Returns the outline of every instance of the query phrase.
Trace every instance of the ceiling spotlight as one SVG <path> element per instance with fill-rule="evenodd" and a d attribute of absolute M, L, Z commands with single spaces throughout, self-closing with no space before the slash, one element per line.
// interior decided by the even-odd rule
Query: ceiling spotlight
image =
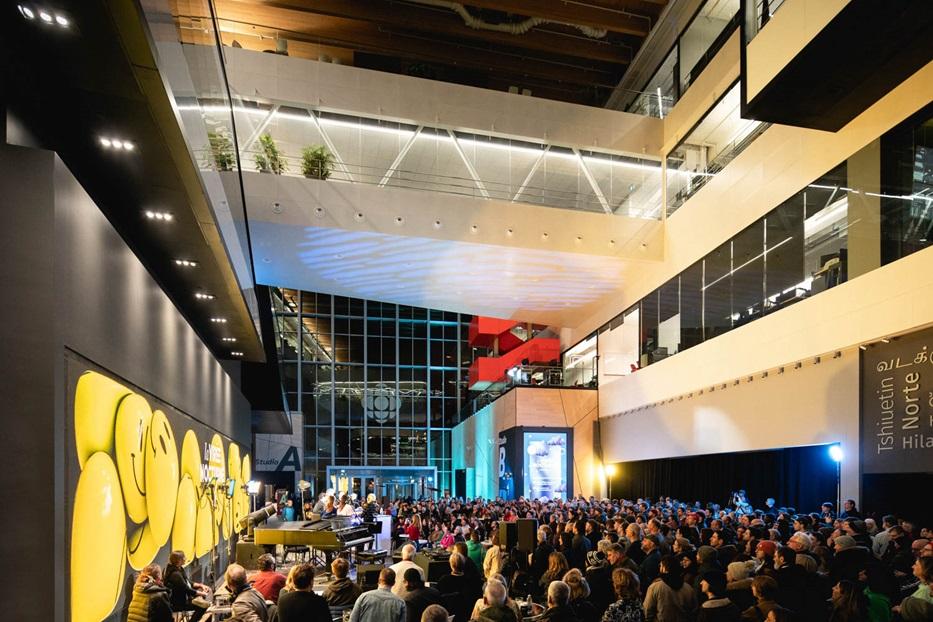
<path fill-rule="evenodd" d="M 542 240 L 546 240 L 549 238 L 549 234 L 547 232 L 543 232 L 541 236 Z"/>
<path fill-rule="evenodd" d="M 581 244 L 583 240 L 582 236 L 577 235 L 575 239 L 575 243 L 579 245 L 580 244 Z"/>
<path fill-rule="evenodd" d="M 168 222 L 173 220 L 173 215 L 169 212 L 155 211 L 151 210 L 147 210 L 143 213 L 147 219 L 154 220 L 159 220 Z"/>
<path fill-rule="evenodd" d="M 55 14 L 55 20 L 58 25 L 62 27 L 67 28 L 70 24 L 69 20 L 65 17 L 59 14 Z"/>
<path fill-rule="evenodd" d="M 884 338 L 882 338 L 881 341 L 886 344 L 890 343 L 890 339 Z"/>
<path fill-rule="evenodd" d="M 106 137 L 99 137 L 99 141 L 102 146 L 109 149 L 132 151 L 135 149 L 135 145 L 131 141 Z"/>
<path fill-rule="evenodd" d="M 615 247 L 616 243 L 615 240 L 610 240 L 609 243 L 609 247 L 611 248 Z"/>
<path fill-rule="evenodd" d="M 39 15 L 41 20 L 47 23 L 52 23 L 53 19 L 52 15 L 47 12 L 43 10 L 40 10 Z"/>
<path fill-rule="evenodd" d="M 477 234 L 479 230 L 478 226 L 474 224 L 474 225 L 471 226 L 470 229 L 471 234 Z"/>
<path fill-rule="evenodd" d="M 231 351 L 231 353 L 230 353 L 232 356 L 239 357 L 243 356 L 243 352 L 239 351 Z"/>
<path fill-rule="evenodd" d="M 325 209 L 321 207 L 316 207 L 314 211 L 316 216 L 320 218 L 324 216 L 325 214 Z"/>
<path fill-rule="evenodd" d="M 435 229 L 439 229 L 442 227 L 442 223 L 440 220 L 436 220 L 435 222 L 434 220 L 433 226 Z"/>
<path fill-rule="evenodd" d="M 212 300 L 216 297 L 215 296 L 210 294 L 201 292 L 197 292 L 196 294 L 195 292 L 195 298 L 201 300 Z"/>
<path fill-rule="evenodd" d="M 514 234 L 514 230 L 512 228 L 508 228 L 506 231 L 506 235 L 510 237 Z"/>
<path fill-rule="evenodd" d="M 232 337 L 224 337 L 223 336 L 222 341 L 227 342 L 236 342 L 236 338 Z"/>
<path fill-rule="evenodd" d="M 30 20 L 34 19 L 35 15 L 33 11 L 29 8 L 22 5 L 18 5 L 18 9 L 25 18 Z"/>
<path fill-rule="evenodd" d="M 859 347 L 859 349 L 863 351 L 867 350 L 867 346 L 865 344 L 861 344 Z"/>
<path fill-rule="evenodd" d="M 226 323 L 228 319 L 221 317 L 212 317 L 210 321 L 214 323 Z"/>
<path fill-rule="evenodd" d="M 365 215 L 361 212 L 357 212 L 354 216 L 355 220 L 359 222 L 363 221 Z"/>
<path fill-rule="evenodd" d="M 399 226 L 403 225 L 404 223 L 404 218 L 400 216 L 399 216 L 395 218 L 395 224 Z"/>
<path fill-rule="evenodd" d="M 183 259 L 176 259 L 175 262 L 176 265 L 184 267 L 195 267 L 199 264 L 196 261 Z"/>
<path fill-rule="evenodd" d="M 102 146 L 109 148 L 113 145 L 110 139 L 103 137 L 102 136 L 99 140 Z"/>

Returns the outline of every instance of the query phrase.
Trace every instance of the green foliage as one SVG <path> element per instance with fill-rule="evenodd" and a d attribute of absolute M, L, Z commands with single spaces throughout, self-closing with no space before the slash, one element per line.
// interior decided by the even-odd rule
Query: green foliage
<path fill-rule="evenodd" d="M 335 161 L 331 152 L 324 145 L 306 146 L 302 151 L 301 167 L 303 175 L 310 178 L 325 180 L 329 178 L 332 172 Z"/>
<path fill-rule="evenodd" d="M 287 163 L 284 159 L 280 150 L 271 135 L 267 133 L 259 136 L 259 145 L 260 149 L 259 153 L 255 154 L 254 159 L 256 166 L 261 172 L 271 172 L 278 175 L 288 171 Z"/>
<path fill-rule="evenodd" d="M 221 128 L 217 130 L 212 130 L 208 132 L 209 147 L 212 161 L 216 170 L 221 171 L 229 171 L 234 170 L 236 159 L 234 155 L 233 146 L 225 128 Z"/>

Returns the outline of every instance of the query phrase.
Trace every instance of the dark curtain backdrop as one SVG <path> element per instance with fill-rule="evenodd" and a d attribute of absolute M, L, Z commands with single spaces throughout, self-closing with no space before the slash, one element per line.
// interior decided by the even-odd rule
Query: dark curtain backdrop
<path fill-rule="evenodd" d="M 626 498 L 670 496 L 682 500 L 713 502 L 725 505 L 731 498 L 731 491 L 744 488 L 755 508 L 762 507 L 767 497 L 775 497 L 778 506 L 794 507 L 800 511 L 818 511 L 821 503 L 825 501 L 835 502 L 837 491 L 837 465 L 829 459 L 826 445 L 763 451 L 721 454 L 616 463 L 617 473 L 610 479 L 612 496 Z"/>

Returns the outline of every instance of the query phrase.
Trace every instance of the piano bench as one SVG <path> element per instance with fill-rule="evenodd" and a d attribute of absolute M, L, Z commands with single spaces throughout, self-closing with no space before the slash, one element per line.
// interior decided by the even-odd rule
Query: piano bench
<path fill-rule="evenodd" d="M 289 554 L 294 555 L 296 560 L 309 561 L 311 554 L 311 550 L 309 546 L 303 545 L 283 545 L 283 552 L 282 563 L 286 562 Z"/>
<path fill-rule="evenodd" d="M 388 550 L 372 550 L 368 551 L 356 551 L 356 559 L 357 563 L 380 564 L 384 564 L 388 556 Z"/>

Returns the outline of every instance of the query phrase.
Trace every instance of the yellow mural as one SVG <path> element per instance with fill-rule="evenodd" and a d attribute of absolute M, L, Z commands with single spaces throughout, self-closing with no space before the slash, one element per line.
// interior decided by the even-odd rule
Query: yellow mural
<path fill-rule="evenodd" d="M 78 380 L 74 398 L 75 449 L 80 469 L 74 500 L 71 536 L 71 619 L 76 622 L 99 622 L 109 616 L 118 604 L 128 572 L 146 567 L 169 543 L 172 550 L 183 550 L 189 561 L 207 554 L 232 533 L 238 520 L 248 512 L 248 496 L 244 487 L 251 470 L 249 454 L 241 456 L 238 445 L 225 442 L 218 433 L 202 449 L 194 429 L 185 430 L 180 452 L 170 420 L 161 410 L 153 410 L 146 398 L 96 371 L 85 371 Z"/>

